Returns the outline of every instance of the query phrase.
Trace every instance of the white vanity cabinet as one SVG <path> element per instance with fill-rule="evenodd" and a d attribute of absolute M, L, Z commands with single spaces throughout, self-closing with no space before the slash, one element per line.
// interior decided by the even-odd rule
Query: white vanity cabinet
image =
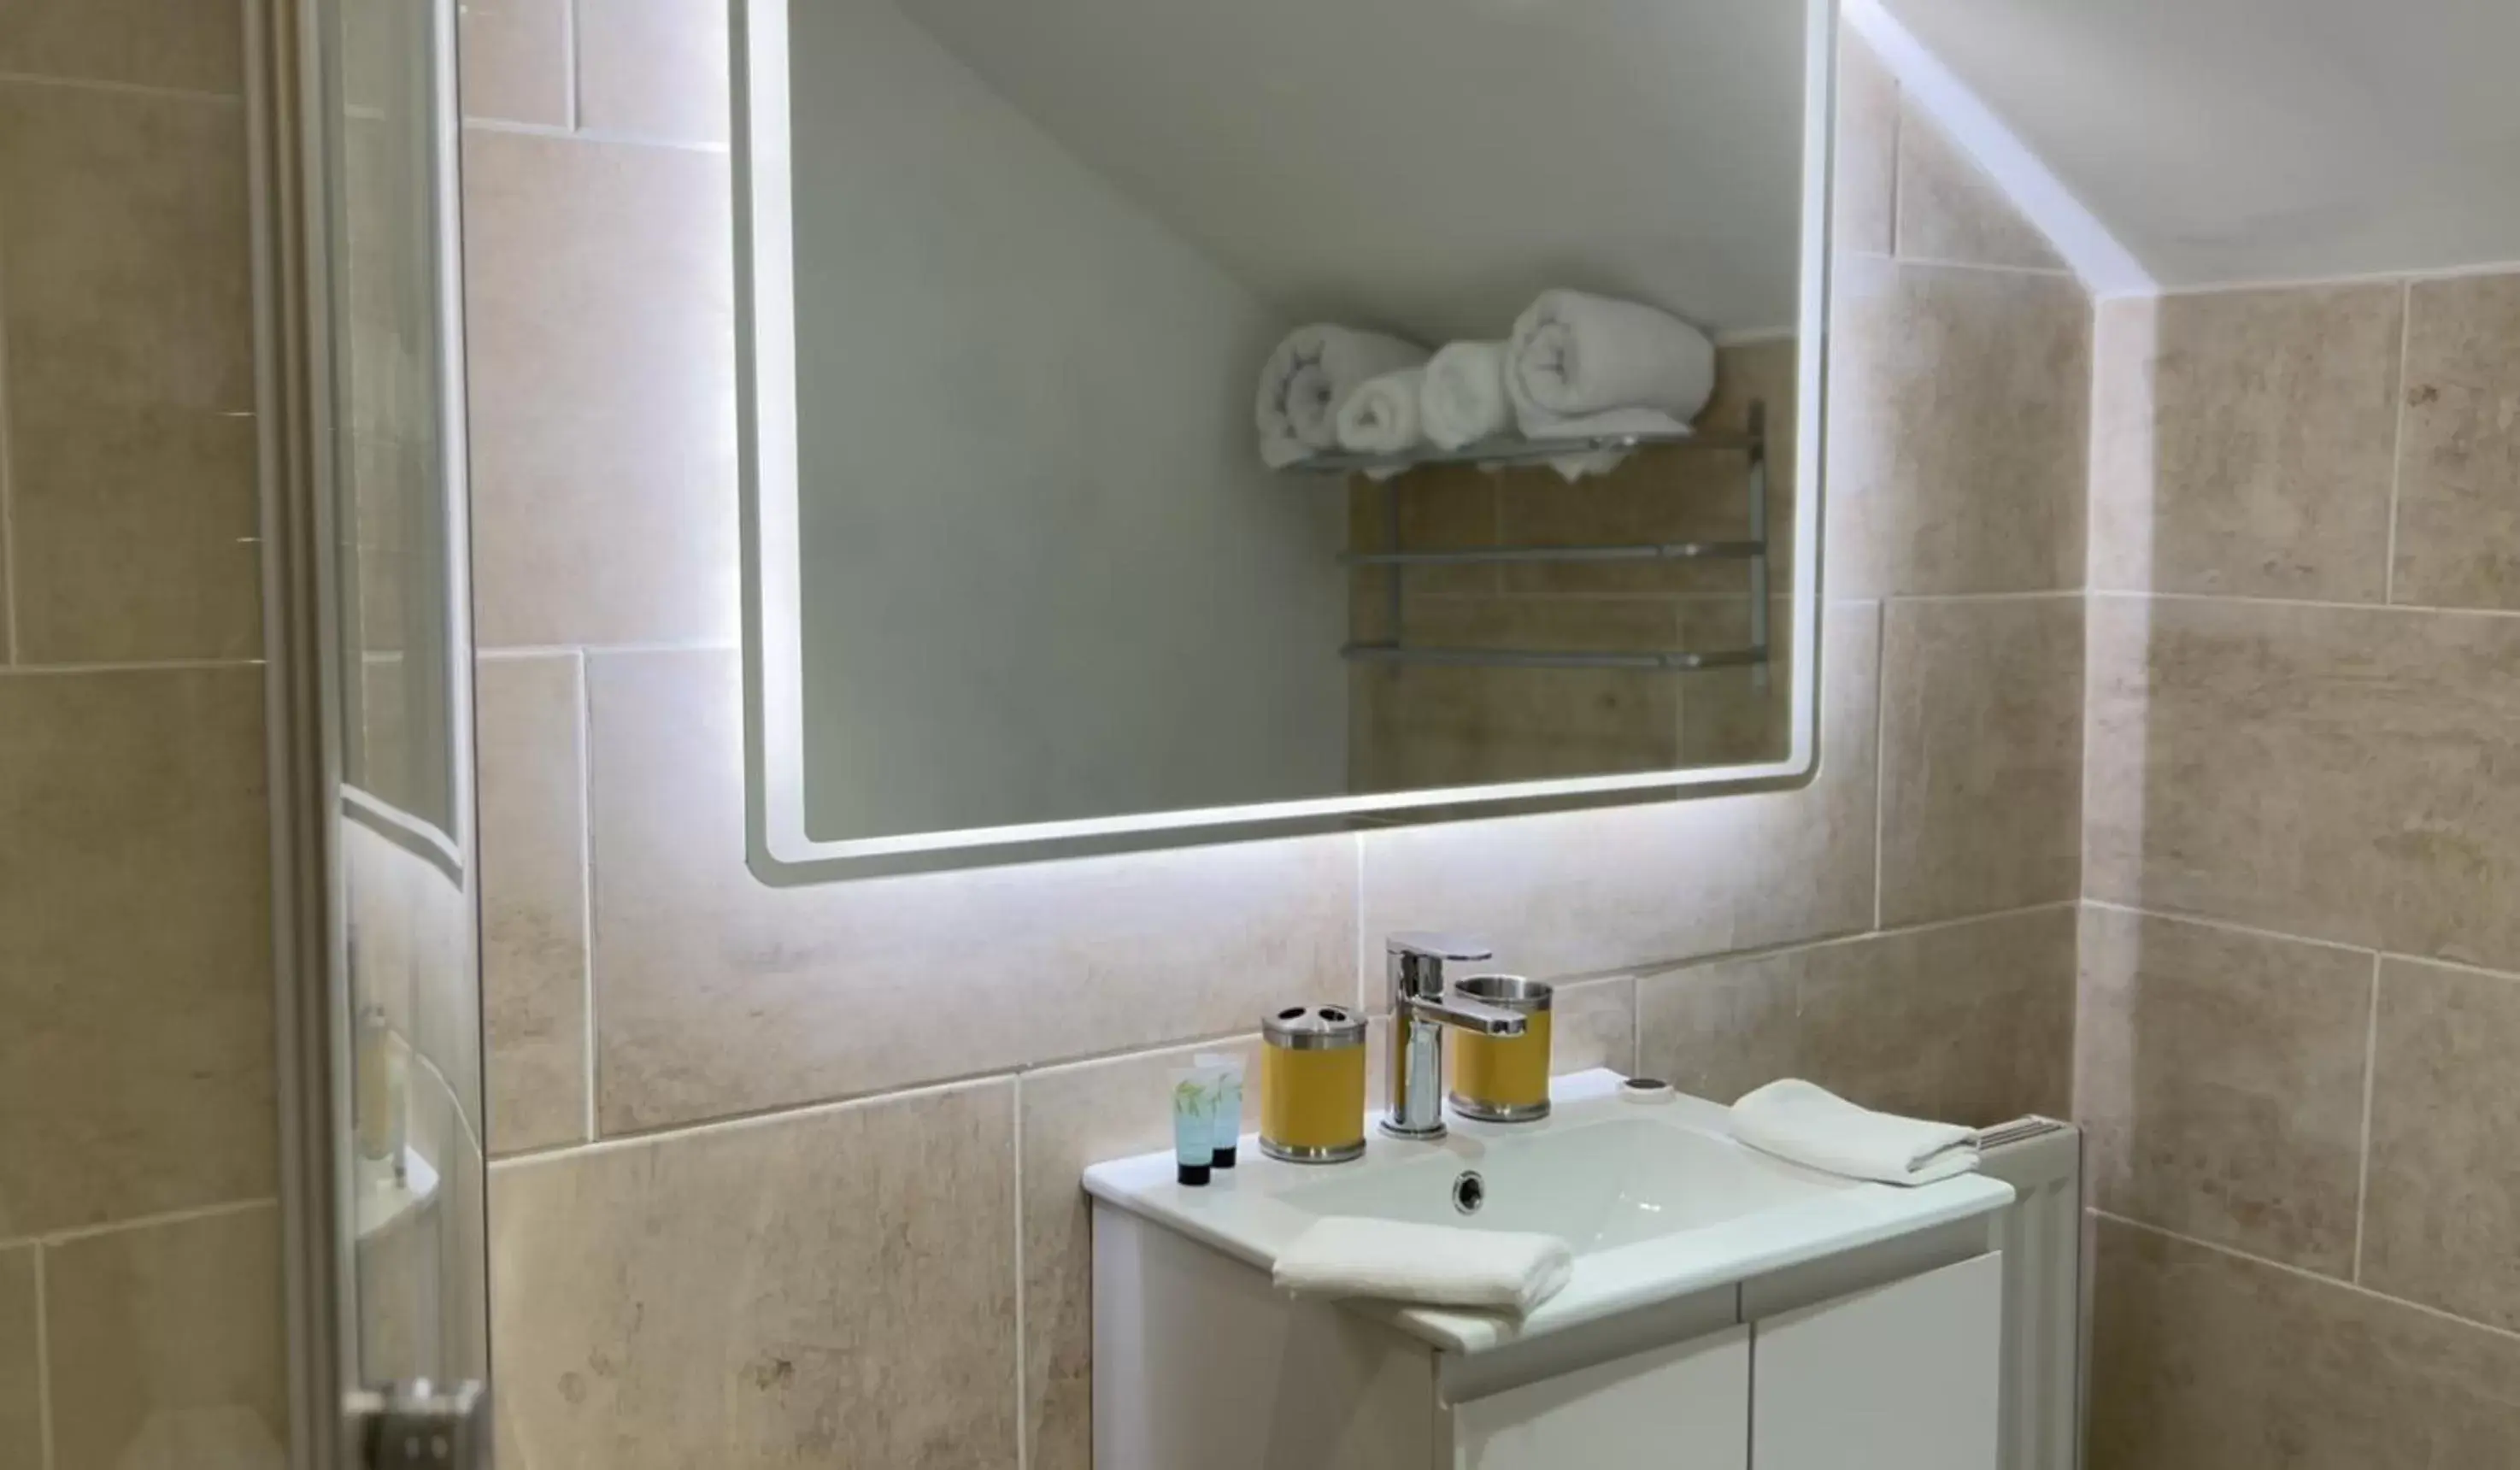
<path fill-rule="evenodd" d="M 1985 1220 L 1968 1220 L 1471 1353 L 1444 1346 L 1389 1309 L 1297 1301 L 1276 1293 L 1261 1269 L 1099 1202 L 1095 1211 L 1095 1462 L 1097 1470 L 1998 1470 L 2002 1268 Z"/>
<path fill-rule="evenodd" d="M 1752 1391 L 1750 1329 L 1736 1326 L 1729 1331 L 1568 1372 L 1470 1401 L 1451 1408 L 1451 1470 L 1570 1470 L 1591 1466 L 1649 1466 L 1659 1470 L 1746 1470 Z"/>
<path fill-rule="evenodd" d="M 1749 1416 L 1752 1470 L 1998 1470 L 2002 1273 L 2001 1256 L 1991 1253 L 1869 1290 L 1761 1318 L 1751 1326 L 1754 1374 Z"/>

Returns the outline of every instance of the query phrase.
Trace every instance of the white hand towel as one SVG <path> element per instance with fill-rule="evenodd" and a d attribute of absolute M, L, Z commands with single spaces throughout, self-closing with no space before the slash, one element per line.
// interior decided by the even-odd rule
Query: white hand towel
<path fill-rule="evenodd" d="M 1734 1136 L 1767 1153 L 1833 1174 L 1901 1185 L 1920 1185 L 1977 1170 L 1980 1162 L 1976 1132 L 1965 1127 L 1864 1110 L 1806 1080 L 1776 1080 L 1742 1097 L 1731 1108 Z"/>
<path fill-rule="evenodd" d="M 1394 338 L 1325 324 L 1313 324 L 1290 333 L 1272 353 L 1262 372 L 1254 409 L 1264 462 L 1272 469 L 1283 468 L 1336 444 L 1337 415 L 1349 396 L 1368 381 L 1385 373 L 1425 362 L 1425 350 Z"/>
<path fill-rule="evenodd" d="M 1420 420 L 1427 440 L 1448 451 L 1506 433 L 1512 421 L 1511 404 L 1505 386 L 1506 343 L 1464 342 L 1450 344 L 1436 352 L 1425 368 Z"/>
<path fill-rule="evenodd" d="M 1336 428 L 1338 446 L 1354 453 L 1388 454 L 1407 450 L 1424 442 L 1420 413 L 1421 389 L 1427 369 L 1412 367 L 1376 376 L 1356 389 L 1339 410 Z"/>
<path fill-rule="evenodd" d="M 1559 289 L 1542 294 L 1515 323 L 1508 349 L 1506 384 L 1526 436 L 1575 436 L 1587 434 L 1638 432 L 1638 428 L 1583 427 L 1552 434 L 1536 433 L 1534 424 L 1549 427 L 1617 410 L 1651 410 L 1660 420 L 1624 420 L 1633 425 L 1685 425 L 1706 405 L 1715 386 L 1715 348 L 1694 327 L 1656 307 Z"/>
<path fill-rule="evenodd" d="M 1527 1312 L 1561 1289 L 1571 1277 L 1574 1258 L 1567 1242 L 1544 1235 L 1473 1230 L 1367 1217 L 1328 1217 L 1314 1222 L 1278 1258 L 1273 1278 L 1281 1289 L 1325 1298 L 1366 1297 L 1427 1305 Z"/>

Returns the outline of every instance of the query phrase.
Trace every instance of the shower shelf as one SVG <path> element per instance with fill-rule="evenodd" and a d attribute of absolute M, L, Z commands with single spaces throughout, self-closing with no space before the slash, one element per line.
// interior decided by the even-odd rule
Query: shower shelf
<path fill-rule="evenodd" d="M 1338 561 L 1352 569 L 1539 563 L 1612 564 L 1734 560 L 1748 567 L 1748 645 L 1717 650 L 1568 651 L 1410 645 L 1396 636 L 1404 626 L 1405 575 L 1387 576 L 1385 615 L 1393 641 L 1349 643 L 1339 651 L 1350 662 L 1407 665 L 1604 669 L 1670 672 L 1747 666 L 1763 681 L 1770 656 L 1767 470 L 1764 403 L 1750 404 L 1747 432 L 1622 436 L 1540 443 L 1519 439 L 1401 455 L 1350 455 L 1320 457 L 1295 467 L 1308 472 L 1340 473 L 1404 470 L 1426 465 L 1467 463 L 1496 468 L 1543 463 L 1571 454 L 1624 450 L 1660 445 L 1745 453 L 1748 536 L 1730 540 L 1591 545 L 1461 547 L 1410 550 L 1401 548 L 1399 491 L 1395 479 L 1382 481 L 1385 550 L 1342 552 Z"/>
<path fill-rule="evenodd" d="M 1542 466 L 1560 459 L 1663 446 L 1708 450 L 1749 451 L 1762 447 L 1756 429 L 1749 433 L 1675 431 L 1539 440 L 1517 436 L 1487 439 L 1448 451 L 1427 445 L 1392 454 L 1335 453 L 1313 456 L 1286 466 L 1288 472 L 1311 475 L 1341 475 L 1381 472 L 1395 474 L 1421 467 L 1466 464 L 1492 468 Z"/>

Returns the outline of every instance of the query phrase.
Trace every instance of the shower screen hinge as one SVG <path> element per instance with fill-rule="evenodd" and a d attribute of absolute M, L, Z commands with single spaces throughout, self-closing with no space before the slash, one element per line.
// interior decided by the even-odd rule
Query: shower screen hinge
<path fill-rule="evenodd" d="M 489 1470 L 491 1445 L 489 1401 L 485 1384 L 468 1382 L 441 1388 L 422 1379 L 353 1395 L 349 1409 L 356 1444 L 362 1446 L 364 1470 Z"/>

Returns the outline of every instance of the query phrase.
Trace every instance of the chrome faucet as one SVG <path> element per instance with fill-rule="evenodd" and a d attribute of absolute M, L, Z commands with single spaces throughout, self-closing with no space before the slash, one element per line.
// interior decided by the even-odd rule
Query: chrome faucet
<path fill-rule="evenodd" d="M 1478 941 L 1437 934 L 1407 933 L 1390 936 L 1386 942 L 1391 1035 L 1386 1080 L 1389 1108 L 1379 1126 L 1390 1137 L 1423 1141 L 1444 1137 L 1443 1029 L 1451 1027 L 1498 1037 L 1521 1036 L 1526 1025 L 1518 1013 L 1446 994 L 1444 968 L 1447 962 L 1470 963 L 1492 958 L 1492 949 Z"/>

